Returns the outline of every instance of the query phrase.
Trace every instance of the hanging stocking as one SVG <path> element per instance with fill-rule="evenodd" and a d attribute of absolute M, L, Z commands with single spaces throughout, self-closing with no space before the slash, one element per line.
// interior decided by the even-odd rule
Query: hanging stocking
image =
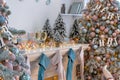
<path fill-rule="evenodd" d="M 65 72 L 62 61 L 62 55 L 58 52 L 57 51 L 51 60 L 52 65 L 56 66 L 56 72 L 57 70 L 59 80 L 66 80 Z"/>
<path fill-rule="evenodd" d="M 107 70 L 107 66 L 106 64 L 103 68 L 103 73 L 106 79 L 113 79 L 114 80 L 112 74 Z"/>
<path fill-rule="evenodd" d="M 73 64 L 76 57 L 75 52 L 74 53 L 73 49 L 70 49 L 68 53 L 68 58 L 69 58 L 68 62 L 67 71 L 66 80 L 72 80 L 72 74 Z"/>
<path fill-rule="evenodd" d="M 81 74 L 81 80 L 84 80 L 84 52 L 83 47 L 80 48 L 81 50 L 79 54 L 81 66 L 80 68 Z"/>
<path fill-rule="evenodd" d="M 39 80 L 44 80 L 44 73 L 50 63 L 50 61 L 48 57 L 44 54 L 42 53 L 40 57 L 39 64 L 40 68 L 39 66 L 38 79 Z"/>

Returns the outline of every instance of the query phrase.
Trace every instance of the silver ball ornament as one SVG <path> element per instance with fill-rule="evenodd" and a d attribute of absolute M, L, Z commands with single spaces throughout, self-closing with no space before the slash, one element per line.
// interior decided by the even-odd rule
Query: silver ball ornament
<path fill-rule="evenodd" d="M 97 49 L 98 47 L 98 45 L 93 45 L 93 49 Z"/>

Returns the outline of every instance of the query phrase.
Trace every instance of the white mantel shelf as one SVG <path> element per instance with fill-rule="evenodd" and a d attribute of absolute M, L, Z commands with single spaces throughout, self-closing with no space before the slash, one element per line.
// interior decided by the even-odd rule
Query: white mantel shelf
<path fill-rule="evenodd" d="M 64 16 L 70 16 L 77 17 L 81 17 L 83 15 L 81 14 L 62 14 L 62 13 L 59 15 Z"/>
<path fill-rule="evenodd" d="M 48 57 L 52 55 L 53 55 L 58 49 L 63 56 L 71 47 L 74 51 L 75 51 L 79 49 L 80 47 L 84 47 L 82 48 L 85 49 L 88 47 L 88 44 L 76 44 L 78 45 L 68 46 L 55 48 L 51 48 L 47 49 L 48 48 L 40 49 L 33 50 L 31 51 L 27 51 L 25 55 L 27 55 L 29 57 L 30 61 L 30 62 L 34 61 L 40 57 L 41 53 L 43 53 L 47 55 Z"/>

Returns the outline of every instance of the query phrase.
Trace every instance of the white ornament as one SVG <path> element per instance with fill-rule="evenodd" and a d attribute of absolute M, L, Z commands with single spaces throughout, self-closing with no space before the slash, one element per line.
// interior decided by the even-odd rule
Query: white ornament
<path fill-rule="evenodd" d="M 115 43 L 115 46 L 119 45 L 118 44 L 117 40 L 118 39 L 114 38 L 113 39 Z"/>
<path fill-rule="evenodd" d="M 118 13 L 117 16 L 118 20 L 120 20 L 120 15 Z"/>
<path fill-rule="evenodd" d="M 114 15 L 113 13 L 109 12 L 108 15 L 107 19 L 111 19 L 109 20 L 113 19 Z"/>
<path fill-rule="evenodd" d="M 99 10 L 102 6 L 103 5 L 98 5 L 94 8 L 96 9 L 93 9 L 93 11 L 97 10 L 98 12 Z"/>
<path fill-rule="evenodd" d="M 112 44 L 113 39 L 112 38 L 108 38 L 107 45 L 109 48 Z"/>

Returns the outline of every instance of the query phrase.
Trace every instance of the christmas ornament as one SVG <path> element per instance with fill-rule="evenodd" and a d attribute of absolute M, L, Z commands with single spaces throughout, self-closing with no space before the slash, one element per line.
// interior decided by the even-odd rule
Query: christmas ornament
<path fill-rule="evenodd" d="M 103 31 L 105 28 L 105 26 L 100 26 L 100 30 Z"/>
<path fill-rule="evenodd" d="M 111 30 L 109 30 L 108 33 L 110 35 L 114 32 Z"/>
<path fill-rule="evenodd" d="M 105 18 L 103 15 L 102 20 L 106 20 L 106 16 Z"/>
<path fill-rule="evenodd" d="M 98 47 L 98 45 L 93 45 L 93 49 L 97 49 Z"/>
<path fill-rule="evenodd" d="M 0 79 L 0 80 L 4 80 L 1 76 Z"/>
<path fill-rule="evenodd" d="M 114 21 L 111 21 L 110 24 L 113 25 L 114 23 Z"/>
<path fill-rule="evenodd" d="M 20 65 L 15 65 L 17 66 L 13 66 L 13 70 L 20 71 L 22 70 L 20 69 L 22 69 Z"/>
<path fill-rule="evenodd" d="M 98 18 L 96 15 L 93 15 L 92 19 L 96 21 Z"/>
<path fill-rule="evenodd" d="M 8 68 L 8 69 L 13 70 L 13 66 L 12 63 L 7 60 L 6 60 L 3 62 L 1 63 Z"/>
<path fill-rule="evenodd" d="M 111 34 L 114 36 L 112 37 L 116 37 L 117 34 L 115 33 Z"/>
<path fill-rule="evenodd" d="M 82 33 L 85 33 L 83 34 L 87 33 L 87 29 L 83 28 L 82 31 Z"/>
<path fill-rule="evenodd" d="M 1 6 L 5 6 L 6 5 L 6 1 L 4 0 L 0 0 L 0 4 Z"/>
<path fill-rule="evenodd" d="M 109 29 L 107 28 L 103 31 L 106 33 L 108 33 Z"/>
<path fill-rule="evenodd" d="M 6 20 L 5 17 L 4 17 L 0 15 L 0 26 L 3 26 L 4 25 Z"/>
<path fill-rule="evenodd" d="M 108 3 L 107 6 L 110 7 L 111 5 L 112 4 Z"/>
<path fill-rule="evenodd" d="M 120 29 L 120 25 L 118 25 L 118 29 Z"/>
<path fill-rule="evenodd" d="M 10 59 L 8 60 L 13 61 L 15 61 L 16 58 L 14 54 L 12 53 L 10 53 Z"/>
<path fill-rule="evenodd" d="M 88 25 L 86 26 L 91 27 L 91 24 L 89 23 L 86 24 Z"/>
<path fill-rule="evenodd" d="M 23 74 L 20 78 L 20 80 L 31 80 L 30 75 L 29 75 L 25 73 L 23 73 Z"/>
<path fill-rule="evenodd" d="M 97 34 L 98 33 L 101 31 L 98 29 L 95 30 Z"/>
<path fill-rule="evenodd" d="M 110 22 L 110 20 L 107 20 L 106 23 L 109 24 Z"/>
<path fill-rule="evenodd" d="M 91 37 L 95 37 L 95 32 L 91 32 L 90 35 Z"/>

